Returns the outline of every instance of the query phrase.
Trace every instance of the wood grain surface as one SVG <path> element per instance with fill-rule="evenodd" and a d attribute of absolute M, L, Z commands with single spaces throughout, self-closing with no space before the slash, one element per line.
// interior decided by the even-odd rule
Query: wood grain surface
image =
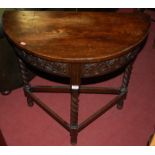
<path fill-rule="evenodd" d="M 150 24 L 150 19 L 148 15 L 141 13 L 114 13 L 92 12 L 63 12 L 41 11 L 8 11 L 4 13 L 3 20 L 3 28 L 5 33 L 11 41 L 19 47 L 32 54 L 33 55 L 49 60 L 53 61 L 70 62 L 68 63 L 75 62 L 81 63 L 84 62 L 97 62 L 107 60 L 118 57 L 127 53 L 133 48 L 143 41 L 147 36 Z"/>

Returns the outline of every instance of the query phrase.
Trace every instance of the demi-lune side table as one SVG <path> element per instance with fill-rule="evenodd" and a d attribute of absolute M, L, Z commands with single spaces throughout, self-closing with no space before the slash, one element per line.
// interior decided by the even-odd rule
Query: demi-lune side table
<path fill-rule="evenodd" d="M 17 53 L 19 60 L 19 64 L 24 85 L 24 92 L 27 99 L 28 105 L 32 106 L 35 103 L 45 111 L 68 131 L 69 131 L 71 138 L 71 143 L 76 145 L 78 133 L 103 114 L 115 105 L 120 109 L 122 108 L 124 100 L 127 94 L 127 89 L 131 72 L 133 62 L 144 44 L 148 35 L 150 24 L 150 19 L 148 15 L 141 13 L 119 13 L 87 12 L 63 12 L 41 11 L 8 11 L 4 13 L 3 20 L 3 27 L 5 34 Z M 80 93 L 112 94 L 116 94 L 116 96 L 108 103 L 94 113 L 85 120 L 79 124 L 78 121 L 78 106 Z M 39 97 L 34 96 L 34 92 L 44 92 L 71 93 L 70 114 L 70 122 L 66 121 L 39 99 Z M 51 75 L 56 75 L 60 77 L 66 77 L 70 78 L 70 84 L 63 86 L 31 86 L 27 79 L 27 69 L 24 64 L 28 64 Z M 122 83 L 119 88 L 97 87 L 82 85 L 81 79 L 103 76 L 114 72 L 121 68 L 124 68 Z"/>

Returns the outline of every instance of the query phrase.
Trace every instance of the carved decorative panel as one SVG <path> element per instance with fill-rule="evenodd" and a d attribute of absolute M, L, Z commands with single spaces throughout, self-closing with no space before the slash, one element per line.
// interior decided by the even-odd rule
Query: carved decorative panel
<path fill-rule="evenodd" d="M 81 67 L 81 77 L 85 78 L 89 77 L 98 76 L 102 75 L 107 74 L 120 68 L 126 65 L 135 58 L 139 50 L 139 48 L 137 48 L 137 49 L 125 55 L 115 58 L 101 62 L 95 63 L 90 63 L 82 64 Z M 54 74 L 62 76 L 69 77 L 70 73 L 69 68 L 70 68 L 68 63 L 54 62 L 50 61 L 34 56 L 23 51 L 18 49 L 16 49 L 18 55 L 26 62 L 39 69 L 48 72 L 46 73 Z"/>
<path fill-rule="evenodd" d="M 66 63 L 54 62 L 42 59 L 42 58 L 37 57 L 30 54 L 28 54 L 25 52 L 21 50 L 16 49 L 17 54 L 26 62 L 39 69 L 43 71 L 46 71 L 47 73 L 54 74 L 62 76 L 68 76 L 69 74 L 68 68 L 70 68 L 67 66 L 70 66 Z"/>
<path fill-rule="evenodd" d="M 82 65 L 82 77 L 90 77 L 102 75 L 109 73 L 120 68 L 124 66 L 134 59 L 136 56 L 138 52 L 138 48 L 137 50 L 134 50 L 134 51 L 120 57 L 112 59 L 97 63 L 90 63 Z"/>

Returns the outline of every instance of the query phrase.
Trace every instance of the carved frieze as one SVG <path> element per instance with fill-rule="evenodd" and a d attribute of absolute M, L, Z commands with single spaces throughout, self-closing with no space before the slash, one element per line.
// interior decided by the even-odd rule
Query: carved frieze
<path fill-rule="evenodd" d="M 46 71 L 47 73 L 54 74 L 62 76 L 68 76 L 69 73 L 68 68 L 69 68 L 67 63 L 54 62 L 50 61 L 34 56 L 30 54 L 28 54 L 25 52 L 21 50 L 16 49 L 17 54 L 26 62 L 39 69 L 43 71 Z"/>
<path fill-rule="evenodd" d="M 81 65 L 81 77 L 85 78 L 89 77 L 98 76 L 102 75 L 107 74 L 120 68 L 126 65 L 135 58 L 139 50 L 139 48 L 136 48 L 136 49 L 132 51 L 125 55 L 115 58 L 101 62 L 93 63 L 85 63 Z M 30 54 L 27 54 L 26 52 L 22 50 L 16 49 L 18 55 L 25 61 L 35 67 L 48 73 L 54 74 L 62 76 L 69 77 L 70 73 L 69 67 L 69 63 L 55 62 L 54 62 L 37 57 Z"/>
<path fill-rule="evenodd" d="M 108 60 L 101 62 L 95 63 L 91 63 L 83 64 L 82 67 L 82 77 L 90 77 L 102 75 L 107 74 L 124 66 L 134 59 L 136 56 L 138 52 L 138 49 L 135 50 L 127 54 L 120 57 Z"/>

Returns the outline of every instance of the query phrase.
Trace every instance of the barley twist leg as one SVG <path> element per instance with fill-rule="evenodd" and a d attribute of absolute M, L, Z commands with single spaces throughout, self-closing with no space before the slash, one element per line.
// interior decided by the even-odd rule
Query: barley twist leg
<path fill-rule="evenodd" d="M 23 87 L 24 93 L 27 98 L 27 102 L 29 106 L 33 106 L 33 102 L 31 98 L 32 97 L 28 97 L 30 96 L 26 93 L 29 91 L 30 91 L 30 87 L 31 87 L 28 81 L 28 71 L 23 61 L 19 58 L 18 57 L 19 64 L 21 75 L 23 82 L 24 87 L 23 85 Z"/>
<path fill-rule="evenodd" d="M 121 94 L 125 94 L 125 97 L 121 100 L 118 102 L 117 107 L 118 109 L 122 109 L 124 104 L 124 100 L 126 97 L 128 90 L 128 86 L 131 74 L 133 62 L 129 64 L 128 65 L 125 70 L 123 77 L 122 84 L 120 88 Z"/>
<path fill-rule="evenodd" d="M 79 93 L 75 91 L 74 90 L 71 94 L 71 114 L 70 118 L 72 119 L 70 119 L 71 125 L 71 130 L 70 134 L 71 138 L 71 142 L 72 144 L 76 144 L 77 143 L 77 139 L 78 133 L 77 131 L 78 127 L 78 113 L 79 107 L 78 103 L 79 101 L 78 96 L 79 98 Z"/>

